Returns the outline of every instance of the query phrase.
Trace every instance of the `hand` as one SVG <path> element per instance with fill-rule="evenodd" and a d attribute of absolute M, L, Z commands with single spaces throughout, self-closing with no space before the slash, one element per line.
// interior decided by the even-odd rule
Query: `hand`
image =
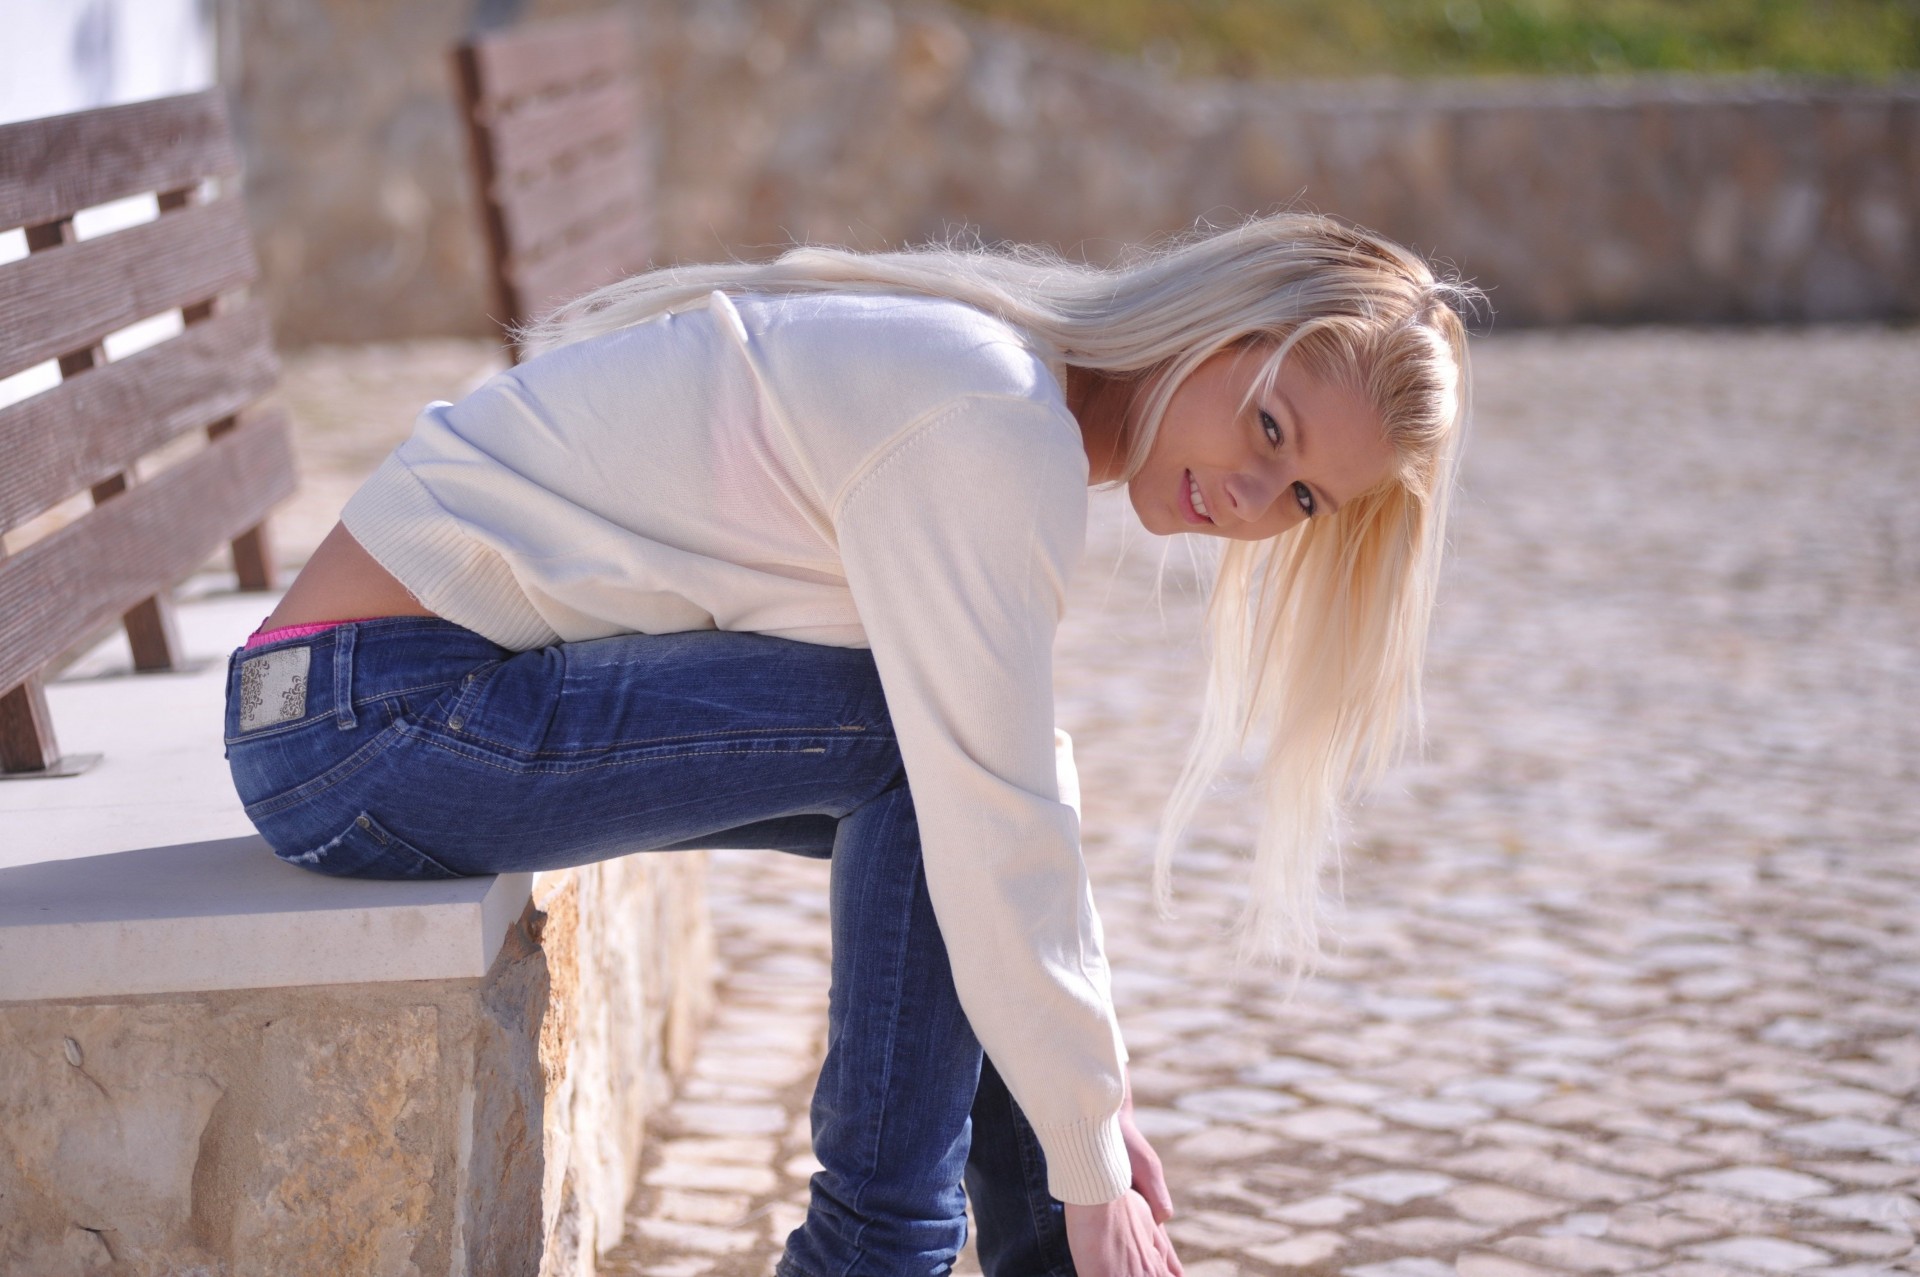
<path fill-rule="evenodd" d="M 1161 1225 L 1156 1220 L 1145 1198 L 1131 1188 L 1122 1197 L 1107 1203 L 1091 1206 L 1068 1203 L 1064 1206 L 1067 1237 L 1076 1273 L 1081 1277 L 1183 1277 L 1183 1269 Z"/>
<path fill-rule="evenodd" d="M 1124 1097 L 1120 1117 L 1121 1128 L 1132 1171 L 1132 1186 L 1146 1201 L 1156 1222 L 1163 1224 L 1174 1215 L 1174 1208 L 1160 1159 L 1134 1122 L 1130 1083 Z"/>

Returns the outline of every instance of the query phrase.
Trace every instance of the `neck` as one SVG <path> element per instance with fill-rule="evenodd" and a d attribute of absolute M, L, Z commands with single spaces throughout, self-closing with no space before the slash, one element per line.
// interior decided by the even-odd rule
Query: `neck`
<path fill-rule="evenodd" d="M 1126 422 L 1132 387 L 1128 381 L 1100 371 L 1069 365 L 1064 389 L 1068 407 L 1080 425 L 1084 448 L 1089 459 L 1089 486 L 1118 479 L 1124 471 Z"/>

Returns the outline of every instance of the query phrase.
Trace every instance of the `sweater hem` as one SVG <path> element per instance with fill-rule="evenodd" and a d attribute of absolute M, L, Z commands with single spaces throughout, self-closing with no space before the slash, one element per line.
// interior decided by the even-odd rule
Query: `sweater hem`
<path fill-rule="evenodd" d="M 1089 1205 L 1105 1204 L 1122 1196 L 1131 1185 L 1132 1171 L 1120 1124 L 1119 1111 L 1107 1117 L 1049 1126 L 1033 1125 L 1046 1157 L 1049 1194 L 1064 1202 Z"/>
<path fill-rule="evenodd" d="M 397 453 L 387 459 L 345 505 L 340 518 L 350 534 L 424 606 L 442 618 L 477 633 L 504 648 L 520 651 L 551 645 L 560 637 L 530 604 L 505 558 L 470 534 L 437 501 Z"/>

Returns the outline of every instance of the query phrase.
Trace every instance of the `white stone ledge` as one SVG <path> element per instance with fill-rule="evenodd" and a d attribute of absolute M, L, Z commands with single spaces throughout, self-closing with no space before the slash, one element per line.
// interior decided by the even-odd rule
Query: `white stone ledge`
<path fill-rule="evenodd" d="M 179 609 L 183 643 L 192 666 L 186 674 L 132 675 L 123 637 L 101 645 L 46 689 L 63 749 L 103 755 L 99 765 L 79 777 L 0 782 L 0 1001 L 99 997 L 309 985 L 477 977 L 484 974 L 531 894 L 528 874 L 417 883 L 334 879 L 282 865 L 252 830 L 232 789 L 220 742 L 226 657 L 273 604 L 265 596 L 229 595 L 202 599 Z"/>
<path fill-rule="evenodd" d="M 46 862 L 0 870 L 0 1001 L 89 997 L 483 976 L 529 897 L 529 874 L 423 882 L 384 882 L 327 878 L 281 864 L 256 836 Z"/>

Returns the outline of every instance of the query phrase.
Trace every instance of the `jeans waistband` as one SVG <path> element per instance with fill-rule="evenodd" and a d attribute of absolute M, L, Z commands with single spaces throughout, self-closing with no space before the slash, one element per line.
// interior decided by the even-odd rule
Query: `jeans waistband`
<path fill-rule="evenodd" d="M 358 705 L 455 680 L 474 666 L 511 655 L 510 651 L 463 627 L 436 617 L 401 617 L 342 623 L 317 634 L 293 637 L 234 651 L 229 661 L 226 734 L 229 741 L 307 725 L 317 716 L 329 715 L 341 730 L 356 727 Z"/>

